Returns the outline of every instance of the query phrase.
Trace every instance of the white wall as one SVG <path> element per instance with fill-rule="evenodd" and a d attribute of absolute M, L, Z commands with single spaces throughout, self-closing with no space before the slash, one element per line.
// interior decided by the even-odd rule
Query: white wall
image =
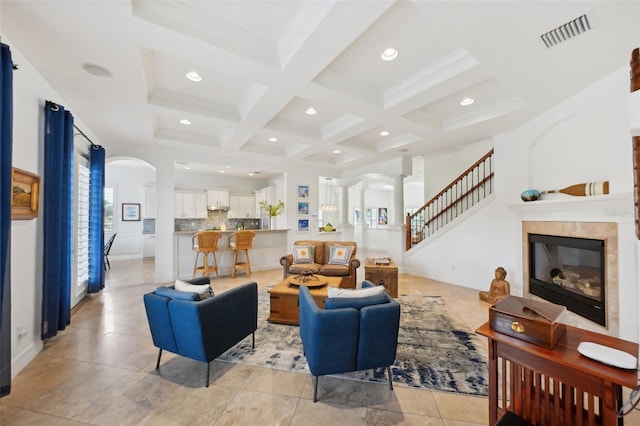
<path fill-rule="evenodd" d="M 41 208 L 39 217 L 31 220 L 12 221 L 11 227 L 12 333 L 12 374 L 14 378 L 42 348 L 42 342 L 40 338 L 41 326 L 42 280 L 42 218 L 45 213 Z M 46 99 L 58 103 L 71 110 L 76 125 L 82 129 L 94 142 L 99 142 L 65 101 L 36 71 L 10 40 L 3 36 L 3 41 L 10 46 L 14 63 L 19 64 L 19 70 L 14 71 L 13 86 L 14 103 L 13 118 L 13 166 L 38 174 L 43 177 L 44 105 Z M 26 335 L 19 338 L 16 329 L 21 326 L 26 330 Z M 46 189 L 46 182 L 42 181 L 41 191 Z"/>
<path fill-rule="evenodd" d="M 105 186 L 114 188 L 114 229 L 117 234 L 110 252 L 110 259 L 137 258 L 143 258 L 143 242 L 142 238 L 143 224 L 142 218 L 145 206 L 145 184 L 155 183 L 155 169 L 141 162 L 140 165 L 131 165 L 130 160 L 125 163 L 117 160 L 106 164 L 105 177 Z M 135 203 L 140 204 L 141 221 L 122 221 L 122 203 Z"/>
<path fill-rule="evenodd" d="M 495 137 L 494 143 L 495 197 L 482 208 L 468 215 L 463 215 L 459 225 L 413 250 L 405 260 L 406 271 L 431 278 L 477 289 L 488 289 L 495 267 L 500 266 L 506 267 L 513 294 L 522 294 L 521 227 L 516 214 L 508 207 L 521 202 L 520 193 L 526 189 L 543 189 L 558 188 L 582 182 L 609 180 L 612 193 L 629 192 L 633 186 L 631 151 L 628 120 L 628 69 L 622 69 L 512 132 Z M 447 155 L 425 161 L 425 187 L 433 172 L 449 169 L 436 166 L 452 162 L 451 156 Z"/>
<path fill-rule="evenodd" d="M 474 163 L 490 151 L 493 146 L 493 140 L 486 140 L 467 145 L 456 151 L 435 157 L 426 157 L 424 160 L 424 190 L 425 202 L 429 200 L 438 193 L 466 170 Z"/>
<path fill-rule="evenodd" d="M 208 173 L 195 173 L 191 171 L 181 170 L 177 170 L 175 176 L 175 187 L 178 189 L 195 190 L 219 189 L 227 189 L 234 193 L 245 193 L 250 194 L 257 190 L 267 187 L 269 184 L 267 179 L 260 179 L 224 176 Z"/>

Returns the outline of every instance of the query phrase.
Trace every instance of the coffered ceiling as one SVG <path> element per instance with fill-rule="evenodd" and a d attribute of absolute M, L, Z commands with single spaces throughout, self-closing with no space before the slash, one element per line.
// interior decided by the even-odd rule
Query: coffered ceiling
<path fill-rule="evenodd" d="M 185 162 L 203 170 L 215 171 L 232 163 L 234 172 L 280 173 L 287 167 L 321 166 L 339 174 L 348 169 L 363 168 L 394 157 L 439 154 L 510 130 L 629 63 L 630 52 L 640 42 L 639 2 L 525 1 L 129 1 L 3 1 L 0 7 L 1 31 L 65 99 L 59 101 L 84 121 L 106 147 L 122 144 L 172 150 L 180 168 Z M 577 22 L 566 27 L 573 34 L 564 41 L 547 48 L 540 36 L 585 14 L 589 23 Z M 383 61 L 380 54 L 391 46 L 399 51 L 395 61 Z M 194 83 L 185 76 L 195 70 L 203 79 Z M 461 107 L 463 98 L 473 98 L 473 104 Z M 315 115 L 306 115 L 305 110 L 315 108 Z"/>

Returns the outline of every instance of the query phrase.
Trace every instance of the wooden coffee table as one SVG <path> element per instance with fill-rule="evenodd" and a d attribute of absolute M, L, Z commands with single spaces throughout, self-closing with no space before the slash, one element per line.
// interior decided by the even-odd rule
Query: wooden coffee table
<path fill-rule="evenodd" d="M 299 285 L 291 284 L 291 278 L 294 276 L 289 276 L 268 291 L 270 295 L 270 315 L 267 319 L 269 322 L 294 325 L 299 325 Z M 319 307 L 324 308 L 325 299 L 327 298 L 327 287 L 339 287 L 342 279 L 341 277 L 329 277 L 317 275 L 318 281 L 310 280 L 307 284 L 311 293 Z M 317 285 L 321 283 L 327 283 L 320 286 Z"/>

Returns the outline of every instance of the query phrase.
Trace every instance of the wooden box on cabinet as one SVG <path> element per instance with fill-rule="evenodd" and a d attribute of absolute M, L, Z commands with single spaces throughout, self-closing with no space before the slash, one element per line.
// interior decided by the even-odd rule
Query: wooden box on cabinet
<path fill-rule="evenodd" d="M 489 323 L 492 330 L 535 344 L 549 348 L 553 348 L 565 331 L 565 325 L 560 322 L 567 311 L 566 307 L 547 302 L 513 296 L 509 296 L 489 308 Z"/>
<path fill-rule="evenodd" d="M 374 258 L 367 258 L 365 261 L 365 279 L 368 280 L 377 285 L 383 285 L 390 296 L 396 298 L 398 297 L 398 268 L 394 261 L 388 258 L 389 262 L 388 264 L 377 264 Z"/>

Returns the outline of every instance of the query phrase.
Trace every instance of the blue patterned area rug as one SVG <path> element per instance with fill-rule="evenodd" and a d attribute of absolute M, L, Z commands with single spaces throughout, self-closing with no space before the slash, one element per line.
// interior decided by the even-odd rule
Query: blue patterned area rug
<path fill-rule="evenodd" d="M 488 395 L 488 367 L 486 358 L 476 349 L 487 342 L 459 324 L 455 324 L 449 319 L 444 300 L 438 296 L 401 295 L 397 300 L 401 305 L 401 321 L 396 361 L 392 367 L 393 383 L 401 386 L 482 396 Z M 251 339 L 246 339 L 217 359 L 223 361 L 292 371 L 309 372 L 303 352 L 298 326 L 274 324 L 265 321 L 269 314 L 269 299 L 266 290 L 260 290 L 259 298 L 258 329 L 255 335 L 256 343 L 255 349 L 251 349 Z M 344 374 L 350 378 L 385 383 L 387 379 L 385 369 L 376 369 Z"/>

